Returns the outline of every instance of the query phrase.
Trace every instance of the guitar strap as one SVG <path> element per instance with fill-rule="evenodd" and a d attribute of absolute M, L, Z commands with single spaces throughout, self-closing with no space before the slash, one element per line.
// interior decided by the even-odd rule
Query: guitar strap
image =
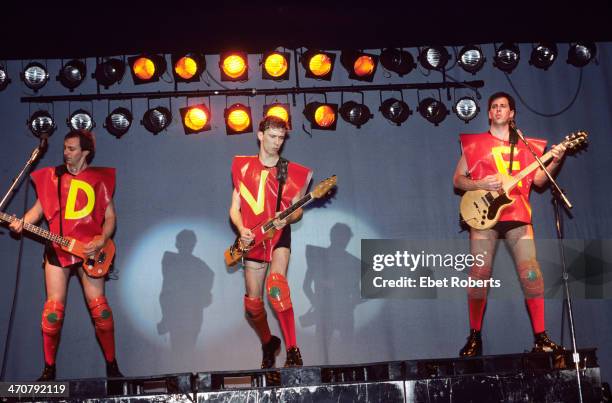
<path fill-rule="evenodd" d="M 63 229 L 62 224 L 63 220 L 62 215 L 61 192 L 61 180 L 62 176 L 66 173 L 66 169 L 64 165 L 60 165 L 55 167 L 55 174 L 58 179 L 58 186 L 57 190 L 58 194 L 59 216 L 60 232 L 60 236 L 63 236 Z"/>
<path fill-rule="evenodd" d="M 280 211 L 282 195 L 283 188 L 285 183 L 287 179 L 288 171 L 288 165 L 289 161 L 281 157 L 280 157 L 276 164 L 277 170 L 277 180 L 279 185 L 278 187 L 276 208 L 276 212 Z"/>

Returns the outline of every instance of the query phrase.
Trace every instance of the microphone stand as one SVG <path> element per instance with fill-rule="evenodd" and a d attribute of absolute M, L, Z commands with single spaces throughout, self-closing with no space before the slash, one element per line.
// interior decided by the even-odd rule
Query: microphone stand
<path fill-rule="evenodd" d="M 560 198 L 569 210 L 573 207 L 561 189 L 546 168 L 523 135 L 517 131 L 513 121 L 510 126 L 510 130 L 511 134 L 515 133 L 526 146 L 545 173 L 553 186 L 551 189 L 553 196 L 552 202 L 554 206 L 556 231 L 560 249 L 565 299 L 564 300 L 567 307 L 570 336 L 572 344 L 572 358 L 576 373 L 579 398 L 579 402 L 583 403 L 583 395 L 579 367 L 580 357 L 577 350 L 574 320 L 571 297 L 568 278 L 569 278 L 566 265 L 563 241 L 564 236 L 559 201 Z"/>
<path fill-rule="evenodd" d="M 7 192 L 4 196 L 0 202 L 0 211 L 4 210 L 5 205 L 10 198 L 20 182 L 25 173 L 30 169 L 33 164 L 46 149 L 47 147 L 47 137 L 40 137 L 40 143 L 32 152 L 30 157 L 22 169 L 17 176 L 13 179 L 12 183 Z"/>
<path fill-rule="evenodd" d="M 6 370 L 7 356 L 9 349 L 15 311 L 15 303 L 17 296 L 18 286 L 20 274 L 21 258 L 23 249 L 23 238 L 20 245 L 15 279 L 15 283 L 6 336 L 0 371 L 0 380 L 4 380 Z M 47 147 L 47 137 L 45 136 L 40 138 L 40 143 L 32 152 L 28 160 L 18 175 L 14 178 L 10 187 L 0 202 L 0 211 L 3 211 L 6 204 L 21 181 L 23 177 L 30 169 L 36 160 L 43 154 Z M 27 198 L 27 189 L 26 191 L 26 200 Z"/>

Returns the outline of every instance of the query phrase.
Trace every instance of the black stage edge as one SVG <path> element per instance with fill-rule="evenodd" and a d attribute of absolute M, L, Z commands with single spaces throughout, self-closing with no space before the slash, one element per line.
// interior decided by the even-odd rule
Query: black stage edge
<path fill-rule="evenodd" d="M 118 379 L 91 379 L 69 380 L 71 397 L 53 400 L 26 398 L 12 401 L 45 402 L 49 401 L 80 402 L 165 402 L 277 402 L 381 402 L 390 403 L 425 402 L 429 403 L 456 402 L 579 402 L 576 375 L 571 359 L 571 351 L 561 355 L 547 353 L 496 355 L 470 358 L 432 359 L 385 362 L 355 365 L 323 366 L 267 370 L 232 371 L 187 373 Z M 602 386 L 595 348 L 580 349 L 580 361 L 584 402 L 602 402 Z"/>

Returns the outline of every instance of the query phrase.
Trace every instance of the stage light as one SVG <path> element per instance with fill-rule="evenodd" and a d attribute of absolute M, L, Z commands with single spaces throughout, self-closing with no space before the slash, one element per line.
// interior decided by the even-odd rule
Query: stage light
<path fill-rule="evenodd" d="M 347 122 L 359 128 L 373 117 L 369 109 L 365 104 L 361 104 L 353 101 L 346 101 L 340 108 L 339 112 L 341 117 Z"/>
<path fill-rule="evenodd" d="M 111 112 L 107 117 L 105 121 L 104 127 L 109 131 L 109 133 L 118 138 L 122 137 L 122 136 L 128 132 L 131 126 L 133 119 L 132 113 L 127 109 L 122 107 L 118 107 Z"/>
<path fill-rule="evenodd" d="M 248 80 L 248 60 L 247 53 L 243 52 L 227 52 L 221 54 L 219 65 L 221 72 L 221 81 L 244 81 Z"/>
<path fill-rule="evenodd" d="M 8 76 L 6 68 L 2 65 L 0 65 L 0 91 L 3 91 L 8 85 L 11 81 L 11 80 Z"/>
<path fill-rule="evenodd" d="M 203 55 L 195 53 L 189 53 L 185 54 L 173 54 L 171 57 L 173 68 L 173 75 L 176 82 L 182 82 L 187 83 L 200 81 L 200 76 L 206 67 L 205 59 Z"/>
<path fill-rule="evenodd" d="M 387 48 L 382 51 L 380 57 L 380 61 L 383 67 L 388 70 L 397 73 L 400 77 L 411 72 L 416 66 L 413 56 L 409 52 L 393 48 Z"/>
<path fill-rule="evenodd" d="M 449 113 L 445 105 L 441 102 L 433 98 L 426 98 L 420 102 L 417 109 L 422 116 L 427 120 L 437 126 L 442 122 Z"/>
<path fill-rule="evenodd" d="M 466 96 L 459 99 L 454 105 L 453 109 L 456 115 L 467 124 L 471 120 L 475 118 L 479 114 L 480 108 L 476 100 L 471 97 Z"/>
<path fill-rule="evenodd" d="M 409 107 L 404 101 L 393 98 L 389 98 L 382 103 L 379 109 L 385 118 L 399 126 L 408 119 L 412 112 Z"/>
<path fill-rule="evenodd" d="M 450 58 L 449 54 L 445 47 L 441 46 L 429 46 L 423 48 L 420 53 L 418 58 L 420 62 L 423 67 L 429 70 L 443 70 L 446 66 Z"/>
<path fill-rule="evenodd" d="M 81 84 L 84 80 L 86 76 L 86 67 L 85 63 L 77 59 L 73 59 L 64 64 L 61 69 L 58 76 L 57 75 L 57 80 L 65 87 L 72 91 Z"/>
<path fill-rule="evenodd" d="M 181 118 L 185 134 L 192 134 L 201 132 L 211 130 L 210 117 L 210 111 L 206 105 L 201 104 L 180 108 Z"/>
<path fill-rule="evenodd" d="M 123 77 L 125 73 L 125 66 L 124 62 L 116 58 L 111 58 L 101 63 L 97 64 L 95 74 L 94 72 L 94 77 L 97 81 L 99 85 L 102 85 L 106 90 L 110 86 L 120 81 Z"/>
<path fill-rule="evenodd" d="M 313 50 L 308 50 L 301 56 L 301 63 L 306 71 L 305 76 L 308 78 L 330 81 L 333 73 L 333 69 L 336 56 L 334 53 L 325 52 Z"/>
<path fill-rule="evenodd" d="M 338 111 L 338 105 L 336 104 L 321 103 L 317 102 L 313 102 L 306 105 L 303 113 L 306 118 L 311 124 L 311 129 L 328 130 L 335 130 L 336 128 Z"/>
<path fill-rule="evenodd" d="M 349 78 L 361 81 L 365 81 L 372 82 L 378 63 L 378 56 L 355 51 L 343 51 L 340 58 L 342 66 L 349 72 Z"/>
<path fill-rule="evenodd" d="M 27 65 L 24 70 L 21 74 L 21 78 L 26 86 L 32 90 L 37 91 L 43 87 L 47 82 L 49 78 L 49 75 L 46 68 L 41 64 L 36 62 L 32 62 Z"/>
<path fill-rule="evenodd" d="M 48 137 L 52 135 L 56 128 L 55 122 L 51 116 L 48 111 L 39 110 L 32 115 L 28 121 L 28 126 L 31 132 L 37 137 Z"/>
<path fill-rule="evenodd" d="M 67 120 L 67 126 L 73 130 L 80 130 L 91 131 L 95 127 L 95 123 L 90 113 L 83 109 L 78 109 L 70 115 L 70 116 Z"/>
<path fill-rule="evenodd" d="M 275 116 L 281 119 L 287 123 L 289 131 L 292 127 L 291 122 L 290 108 L 289 104 L 283 103 L 273 103 L 275 104 L 265 105 L 264 108 L 264 118 L 270 116 Z"/>
<path fill-rule="evenodd" d="M 485 62 L 485 58 L 483 53 L 480 47 L 475 45 L 469 45 L 463 47 L 459 53 L 458 62 L 459 66 L 469 73 L 474 74 L 480 70 L 481 70 Z"/>
<path fill-rule="evenodd" d="M 156 135 L 169 126 L 172 120 L 172 115 L 169 109 L 162 106 L 157 107 L 153 108 L 146 111 L 140 123 L 150 132 Z"/>
<path fill-rule="evenodd" d="M 226 133 L 229 135 L 239 134 L 252 132 L 252 127 L 251 108 L 239 103 L 237 103 L 224 110 L 224 114 L 226 125 Z"/>
<path fill-rule="evenodd" d="M 595 43 L 591 42 L 579 42 L 570 44 L 568 52 L 568 56 L 567 63 L 568 63 L 576 67 L 582 67 L 587 65 L 596 55 L 597 49 Z"/>
<path fill-rule="evenodd" d="M 160 77 L 164 74 L 167 68 L 165 57 L 161 55 L 156 55 L 142 54 L 128 58 L 128 62 L 134 83 L 136 85 L 160 81 Z"/>
<path fill-rule="evenodd" d="M 520 58 L 520 51 L 517 45 L 510 43 L 504 43 L 495 51 L 494 61 L 493 65 L 502 71 L 507 73 L 511 73 L 515 69 L 519 62 Z"/>
<path fill-rule="evenodd" d="M 538 43 L 533 49 L 528 63 L 538 68 L 546 70 L 553 64 L 557 57 L 558 52 L 557 47 L 554 43 Z"/>
<path fill-rule="evenodd" d="M 290 57 L 289 53 L 284 53 L 276 51 L 270 52 L 263 55 L 262 59 L 263 61 L 262 78 L 268 80 L 287 80 L 289 77 L 289 57 Z"/>

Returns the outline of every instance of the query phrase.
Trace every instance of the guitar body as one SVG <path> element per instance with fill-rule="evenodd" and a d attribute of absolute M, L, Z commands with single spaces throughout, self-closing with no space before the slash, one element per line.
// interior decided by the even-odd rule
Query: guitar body
<path fill-rule="evenodd" d="M 104 277 L 108 272 L 115 256 L 115 245 L 112 239 L 107 240 L 106 242 L 97 254 L 90 257 L 83 250 L 86 244 L 71 237 L 64 237 L 71 242 L 66 246 L 60 244 L 62 249 L 67 252 L 83 259 L 83 268 L 88 276 L 95 278 Z"/>
<path fill-rule="evenodd" d="M 465 193 L 462 198 L 460 204 L 460 213 L 463 220 L 472 228 L 481 230 L 492 228 L 498 221 L 502 211 L 508 206 L 514 203 L 514 199 L 509 197 L 506 193 L 500 192 L 495 192 L 484 190 L 473 190 Z"/>
<path fill-rule="evenodd" d="M 238 263 L 248 252 L 250 250 L 258 246 L 266 240 L 271 239 L 276 235 L 277 231 L 275 227 L 273 227 L 267 231 L 263 230 L 266 224 L 273 220 L 269 220 L 251 229 L 251 231 L 255 236 L 254 240 L 248 245 L 244 245 L 238 236 L 233 245 L 228 248 L 224 253 L 225 262 L 227 266 L 232 266 Z"/>

